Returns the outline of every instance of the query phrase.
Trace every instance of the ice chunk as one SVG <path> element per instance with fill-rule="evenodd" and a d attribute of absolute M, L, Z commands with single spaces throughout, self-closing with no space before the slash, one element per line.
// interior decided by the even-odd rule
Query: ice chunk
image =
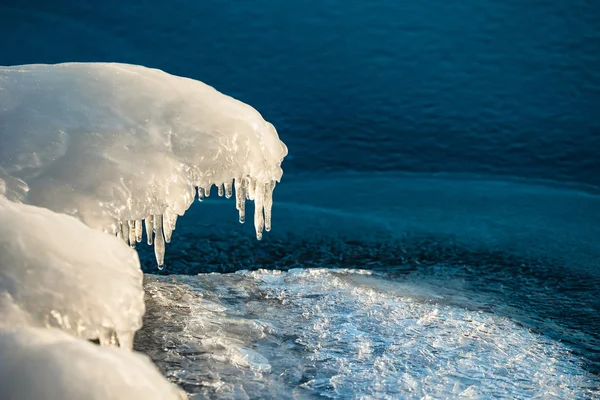
<path fill-rule="evenodd" d="M 36 399 L 52 400 L 105 399 L 146 399 L 166 400 L 186 399 L 185 395 L 163 378 L 146 356 L 116 348 L 103 348 L 72 337 L 55 329 L 43 329 L 27 327 L 0 329 L 0 398 L 7 400 Z"/>
<path fill-rule="evenodd" d="M 270 205 L 269 190 L 262 194 L 264 186 L 282 177 L 281 163 L 287 152 L 274 127 L 253 108 L 197 81 L 170 75 L 162 71 L 133 65 L 101 63 L 70 63 L 54 65 L 30 65 L 0 68 L 0 191 L 17 200 L 75 216 L 94 229 L 111 231 L 133 246 L 139 237 L 134 224 L 129 230 L 129 222 L 167 214 L 183 215 L 192 202 L 197 187 L 199 200 L 209 196 L 211 186 L 217 183 L 219 195 L 231 196 L 231 183 L 234 179 L 249 180 L 251 199 L 257 186 L 262 195 L 257 200 Z M 262 236 L 263 205 L 258 205 L 256 214 L 257 237 Z M 163 223 L 165 238 L 170 241 L 170 224 Z M 162 241 L 155 240 L 155 246 L 164 246 Z M 165 251 L 158 247 L 157 258 Z M 121 223 L 121 232 L 115 229 Z"/>
<path fill-rule="evenodd" d="M 43 208 L 11 202 L 0 195 L 0 298 L 3 308 L 19 309 L 22 314 L 35 325 L 57 327 L 75 336 L 88 339 L 99 338 L 104 329 L 131 334 L 141 327 L 144 310 L 142 282 L 143 277 L 136 252 L 126 246 L 117 238 L 89 228 L 73 217 L 59 214 Z"/>

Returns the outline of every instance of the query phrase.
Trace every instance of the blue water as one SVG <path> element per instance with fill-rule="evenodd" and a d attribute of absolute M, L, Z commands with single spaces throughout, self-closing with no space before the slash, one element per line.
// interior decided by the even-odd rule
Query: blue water
<path fill-rule="evenodd" d="M 203 206 L 195 205 L 179 223 L 166 253 L 167 273 L 191 274 L 263 268 L 334 267 L 371 269 L 389 274 L 397 281 L 434 282 L 433 294 L 443 296 L 455 289 L 459 306 L 508 319 L 541 337 L 564 345 L 595 378 L 600 370 L 600 195 L 600 3 L 595 0 L 487 0 L 452 2 L 441 0 L 298 0 L 130 2 L 30 1 L 0 1 L 0 65 L 78 61 L 117 61 L 156 67 L 174 74 L 199 79 L 257 108 L 277 129 L 291 152 L 284 162 L 284 180 L 275 192 L 274 229 L 261 243 L 254 240 L 252 226 L 238 226 L 234 204 L 222 204 L 211 197 Z M 160 365 L 165 337 L 146 327 L 151 356 Z M 139 252 L 146 272 L 157 272 L 152 252 L 145 248 Z M 559 182 L 551 187 L 528 184 L 529 180 Z M 164 309 L 149 303 L 149 315 L 164 314 Z M 431 174 L 403 175 L 399 172 L 445 173 L 431 179 Z M 597 393 L 600 384 L 594 377 L 589 386 Z M 585 191 L 572 190 L 573 185 L 586 184 Z"/>
<path fill-rule="evenodd" d="M 291 151 L 284 168 L 289 172 L 402 170 L 406 171 L 465 172 L 571 181 L 600 185 L 600 75 L 600 5 L 594 0 L 555 1 L 489 0 L 454 2 L 438 0 L 252 1 L 140 1 L 125 5 L 122 1 L 108 0 L 100 2 L 4 0 L 0 5 L 0 65 L 73 61 L 119 61 L 146 65 L 202 80 L 256 107 L 278 130 Z"/>

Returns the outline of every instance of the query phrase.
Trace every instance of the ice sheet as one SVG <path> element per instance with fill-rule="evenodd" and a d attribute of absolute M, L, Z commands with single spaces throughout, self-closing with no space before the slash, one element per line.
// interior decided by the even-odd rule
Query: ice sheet
<path fill-rule="evenodd" d="M 194 399 L 209 395 L 216 398 L 238 397 L 283 398 L 313 397 L 340 398 L 354 397 L 371 398 L 532 398 L 536 396 L 562 398 L 581 398 L 600 395 L 598 377 L 588 372 L 582 359 L 561 342 L 532 331 L 517 321 L 479 308 L 475 302 L 461 300 L 461 292 L 448 289 L 444 292 L 420 279 L 404 281 L 367 271 L 351 270 L 296 269 L 288 272 L 263 271 L 164 277 L 146 276 L 148 308 L 147 322 L 136 343 L 136 347 L 147 352 L 169 379 L 180 384 Z"/>

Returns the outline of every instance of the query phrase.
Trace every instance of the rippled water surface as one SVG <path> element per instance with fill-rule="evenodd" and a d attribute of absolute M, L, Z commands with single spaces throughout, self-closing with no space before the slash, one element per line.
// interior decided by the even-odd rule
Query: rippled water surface
<path fill-rule="evenodd" d="M 359 171 L 433 171 L 482 173 L 583 182 L 600 185 L 600 121 L 597 116 L 600 105 L 600 8 L 594 0 L 555 1 L 489 0 L 450 2 L 442 0 L 324 0 L 191 1 L 187 0 L 126 2 L 115 0 L 88 2 L 70 0 L 25 2 L 12 0 L 0 2 L 0 65 L 74 61 L 119 61 L 160 68 L 172 73 L 201 80 L 256 107 L 279 131 L 291 152 L 283 168 L 288 172 Z"/>

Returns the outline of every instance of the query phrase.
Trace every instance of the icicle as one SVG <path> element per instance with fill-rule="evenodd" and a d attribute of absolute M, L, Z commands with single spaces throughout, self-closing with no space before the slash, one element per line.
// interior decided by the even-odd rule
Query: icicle
<path fill-rule="evenodd" d="M 147 239 L 147 243 L 148 245 L 152 245 L 153 241 L 153 216 L 151 215 L 144 219 L 146 232 Z"/>
<path fill-rule="evenodd" d="M 219 197 L 223 197 L 224 193 L 224 189 L 223 184 L 220 184 L 216 187 L 218 187 L 218 195 Z"/>
<path fill-rule="evenodd" d="M 265 189 L 264 198 L 264 211 L 265 225 L 265 229 L 268 233 L 271 229 L 271 223 L 273 199 L 273 192 L 275 185 L 275 181 L 271 181 L 271 182 L 264 184 Z"/>
<path fill-rule="evenodd" d="M 135 223 L 135 234 L 136 242 L 139 243 L 142 241 L 143 232 L 142 221 L 140 220 L 136 220 Z"/>
<path fill-rule="evenodd" d="M 117 337 L 119 344 L 120 347 L 128 350 L 132 350 L 133 348 L 133 343 L 134 333 L 129 331 L 120 331 L 122 332 L 117 332 Z"/>
<path fill-rule="evenodd" d="M 123 235 L 121 223 L 117 223 L 117 230 L 116 234 L 117 238 L 123 240 Z"/>
<path fill-rule="evenodd" d="M 134 248 L 135 246 L 136 240 L 135 221 L 133 220 L 129 220 L 128 223 L 129 230 L 128 231 L 128 239 L 130 247 Z"/>
<path fill-rule="evenodd" d="M 129 244 L 129 226 L 128 222 L 121 223 L 122 237 L 125 242 L 125 243 Z"/>
<path fill-rule="evenodd" d="M 248 177 L 247 192 L 247 199 L 250 200 L 255 200 L 256 182 L 256 180 L 249 178 Z"/>
<path fill-rule="evenodd" d="M 166 243 L 170 243 L 172 235 L 172 231 L 175 230 L 176 221 L 178 216 L 171 210 L 167 207 L 163 216 L 163 230 Z"/>
<path fill-rule="evenodd" d="M 204 201 L 205 197 L 205 192 L 203 188 L 199 187 L 197 188 L 198 194 L 198 199 L 200 202 Z"/>
<path fill-rule="evenodd" d="M 264 227 L 264 216 L 263 212 L 264 204 L 264 195 L 265 185 L 258 183 L 256 183 L 255 188 L 254 199 L 255 209 L 254 218 L 254 222 L 257 240 L 262 240 L 262 234 Z"/>
<path fill-rule="evenodd" d="M 171 231 L 170 226 L 167 221 L 168 219 L 166 215 L 167 214 L 163 214 L 163 236 L 166 243 L 170 243 L 172 234 L 172 229 Z"/>
<path fill-rule="evenodd" d="M 224 183 L 225 191 L 225 197 L 228 199 L 232 197 L 232 188 L 233 184 L 232 181 L 231 181 Z"/>
<path fill-rule="evenodd" d="M 210 195 L 211 190 L 212 186 L 213 185 L 210 185 L 204 188 L 204 194 L 207 199 Z"/>
<path fill-rule="evenodd" d="M 98 337 L 101 346 L 105 347 L 110 345 L 110 341 L 112 332 L 109 329 L 105 328 L 101 328 L 100 332 L 99 333 L 99 339 Z"/>
<path fill-rule="evenodd" d="M 106 327 L 102 327 L 100 330 L 98 338 L 101 346 L 105 347 L 112 346 L 116 346 L 115 333 L 112 329 Z"/>
<path fill-rule="evenodd" d="M 244 224 L 245 220 L 245 207 L 247 188 L 247 182 L 246 178 L 237 178 L 235 181 L 236 203 L 236 208 L 239 212 L 239 222 Z"/>
<path fill-rule="evenodd" d="M 176 225 L 178 217 L 177 213 L 173 212 L 171 212 L 170 219 L 171 227 L 173 231 L 176 229 Z"/>
<path fill-rule="evenodd" d="M 153 224 L 155 232 L 154 242 L 154 246 L 155 254 L 158 266 L 159 269 L 163 269 L 164 262 L 165 246 L 163 236 L 163 219 L 162 215 L 154 215 L 154 219 Z"/>

